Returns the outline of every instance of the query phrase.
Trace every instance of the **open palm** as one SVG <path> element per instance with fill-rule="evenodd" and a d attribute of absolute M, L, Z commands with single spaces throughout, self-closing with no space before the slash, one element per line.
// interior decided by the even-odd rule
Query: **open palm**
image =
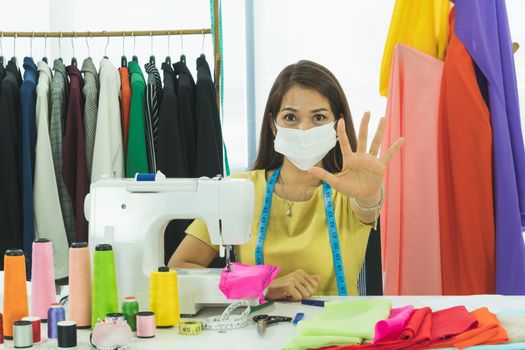
<path fill-rule="evenodd" d="M 343 167 L 341 172 L 337 174 L 332 174 L 322 168 L 314 167 L 308 171 L 312 174 L 331 185 L 334 189 L 350 198 L 362 198 L 372 196 L 380 190 L 387 164 L 397 152 L 403 143 L 403 139 L 399 138 L 381 157 L 377 156 L 383 138 L 385 127 L 385 117 L 381 118 L 373 140 L 368 153 L 366 152 L 368 128 L 370 117 L 370 113 L 366 112 L 363 117 L 360 126 L 356 152 L 352 151 L 346 132 L 344 118 L 339 119 L 337 126 L 337 133 L 343 159 Z"/>

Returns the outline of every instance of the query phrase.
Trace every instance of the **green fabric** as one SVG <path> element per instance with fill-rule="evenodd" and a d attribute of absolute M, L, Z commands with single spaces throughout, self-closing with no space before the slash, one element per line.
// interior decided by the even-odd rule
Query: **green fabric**
<path fill-rule="evenodd" d="M 136 173 L 145 173 L 149 172 L 147 153 L 146 148 L 144 112 L 145 104 L 145 80 L 141 68 L 137 62 L 129 61 L 128 68 L 130 73 L 131 89 L 130 118 L 129 125 L 126 161 L 126 177 L 134 177 Z"/>
<path fill-rule="evenodd" d="M 391 300 L 357 299 L 343 302 L 326 302 L 324 308 L 320 313 L 310 320 L 303 320 L 298 325 L 298 332 L 294 338 L 283 348 L 286 350 L 299 350 L 311 348 L 317 348 L 325 346 L 338 345 L 358 344 L 362 343 L 364 339 L 372 339 L 374 336 L 374 330 L 377 322 L 388 318 L 391 308 Z"/>

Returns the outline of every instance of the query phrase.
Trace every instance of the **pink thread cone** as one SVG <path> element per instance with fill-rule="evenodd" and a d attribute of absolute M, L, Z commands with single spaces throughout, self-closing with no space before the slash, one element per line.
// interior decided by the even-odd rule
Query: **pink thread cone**
<path fill-rule="evenodd" d="M 78 328 L 89 328 L 91 325 L 91 265 L 88 244 L 84 242 L 76 242 L 71 245 L 69 252 L 69 290 L 68 313 L 68 319 L 76 322 Z"/>
<path fill-rule="evenodd" d="M 52 242 L 48 239 L 42 238 L 34 241 L 33 244 L 32 260 L 31 301 L 31 314 L 40 317 L 41 320 L 47 320 L 47 312 L 50 304 L 56 302 L 56 293 L 54 271 L 53 253 L 52 248 Z"/>

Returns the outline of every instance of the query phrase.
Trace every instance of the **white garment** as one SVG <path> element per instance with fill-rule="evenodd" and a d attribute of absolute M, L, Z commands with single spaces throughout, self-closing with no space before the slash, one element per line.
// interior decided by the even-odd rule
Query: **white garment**
<path fill-rule="evenodd" d="M 119 97 L 120 89 L 120 77 L 116 68 L 109 60 L 104 58 L 100 61 L 99 79 L 100 83 L 98 113 L 93 158 L 91 181 L 93 183 L 100 179 L 103 175 L 114 176 L 119 178 L 124 176 L 124 158 L 122 138 Z"/>
<path fill-rule="evenodd" d="M 68 271 L 69 247 L 59 199 L 58 189 L 55 177 L 55 173 L 48 126 L 50 114 L 50 88 L 52 77 L 51 70 L 45 62 L 41 61 L 38 64 L 39 77 L 36 92 L 36 123 L 37 135 L 35 161 L 34 184 L 34 204 L 35 222 L 36 230 L 35 234 L 37 238 L 47 238 L 51 240 L 53 246 L 54 268 L 55 278 L 60 279 L 68 276 Z"/>

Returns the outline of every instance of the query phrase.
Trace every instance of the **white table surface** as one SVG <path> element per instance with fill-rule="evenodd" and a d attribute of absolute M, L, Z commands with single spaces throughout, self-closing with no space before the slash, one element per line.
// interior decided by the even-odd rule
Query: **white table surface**
<path fill-rule="evenodd" d="M 157 329 L 155 338 L 147 339 L 141 339 L 134 337 L 128 349 L 174 349 L 178 350 L 191 349 L 222 349 L 237 350 L 280 349 L 294 336 L 295 328 L 291 323 L 281 323 L 268 326 L 264 336 L 258 336 L 255 324 L 251 322 L 246 328 L 219 333 L 218 331 L 204 331 L 198 336 L 180 336 L 176 327 L 169 329 Z M 365 297 L 317 297 L 324 300 L 346 300 L 354 298 L 384 298 L 392 300 L 394 307 L 409 305 L 416 307 L 430 306 L 434 311 L 458 305 L 464 305 L 470 311 L 485 305 L 493 312 L 497 313 L 504 310 L 525 310 L 525 296 L 476 295 L 478 296 L 439 297 L 429 296 Z M 261 313 L 293 317 L 297 312 L 304 312 L 306 320 L 323 309 L 320 307 L 310 306 L 289 302 L 276 302 L 276 303 L 249 316 Z M 42 330 L 42 343 L 35 345 L 33 349 L 57 349 L 56 341 L 46 339 L 47 332 L 44 324 Z M 89 343 L 89 330 L 78 330 L 78 344 L 77 349 L 92 349 Z M 221 314 L 222 309 L 209 308 L 198 314 L 195 318 L 202 318 Z M 4 348 L 14 348 L 12 341 L 5 341 Z"/>

